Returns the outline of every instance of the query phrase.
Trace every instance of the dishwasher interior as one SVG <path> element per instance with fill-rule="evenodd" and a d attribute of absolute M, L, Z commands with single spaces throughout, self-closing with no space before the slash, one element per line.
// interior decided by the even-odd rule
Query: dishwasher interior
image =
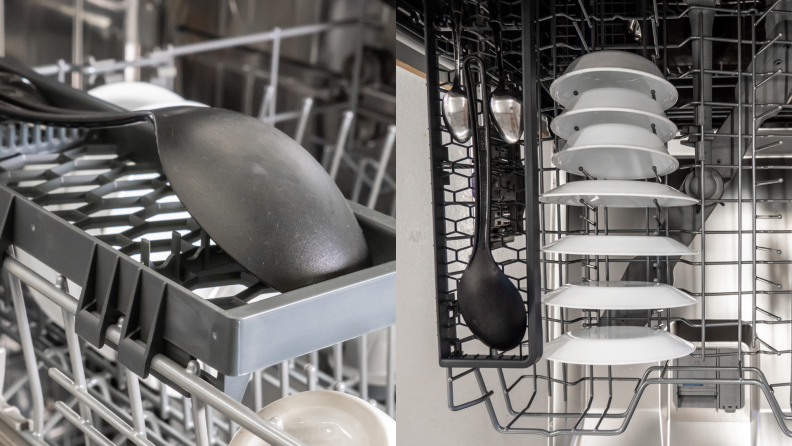
<path fill-rule="evenodd" d="M 0 126 L 6 240 L 14 247 L 6 260 L 0 313 L 3 392 L 0 437 L 10 442 L 68 445 L 93 444 L 226 445 L 241 427 L 273 445 L 302 445 L 272 422 L 256 417 L 254 413 L 271 402 L 307 390 L 332 389 L 359 397 L 390 417 L 395 417 L 395 88 L 392 35 L 396 20 L 391 4 L 378 1 L 139 1 L 135 0 L 19 1 L 4 1 L 4 71 L 26 76 L 58 106 L 107 111 L 113 107 L 80 92 L 121 82 L 146 82 L 177 92 L 187 100 L 241 112 L 277 127 L 303 146 L 325 168 L 347 198 L 370 248 L 372 267 L 287 293 L 278 293 L 224 253 L 186 210 L 162 173 L 149 133 L 134 125 L 111 131 L 64 128 L 5 121 Z M 133 270 L 141 271 L 139 280 L 124 279 Z M 24 248 L 23 231 L 31 243 Z M 162 287 L 152 294 L 151 283 Z"/>
<path fill-rule="evenodd" d="M 425 51 L 435 222 L 439 364 L 448 370 L 448 409 L 476 411 L 503 434 L 535 434 L 534 444 L 572 444 L 782 444 L 792 433 L 786 423 L 792 416 L 790 267 L 789 184 L 790 61 L 792 1 L 655 0 L 621 1 L 584 0 L 516 2 L 462 1 L 461 47 L 454 44 L 453 2 L 403 2 L 398 10 L 398 37 Z M 566 144 L 550 126 L 566 109 L 551 97 L 551 86 L 577 58 L 605 50 L 627 51 L 649 60 L 678 93 L 678 101 L 665 112 L 678 131 L 666 147 L 679 166 L 670 173 L 645 175 L 699 200 L 695 206 L 629 209 L 540 203 L 538 197 L 560 186 L 590 177 L 586 171 L 567 173 L 551 161 Z M 512 145 L 498 137 L 491 138 L 492 190 L 490 242 L 494 259 L 519 290 L 528 311 L 527 336 L 515 350 L 491 349 L 471 333 L 457 302 L 460 280 L 470 261 L 475 228 L 476 156 L 472 143 L 453 140 L 443 116 L 443 98 L 451 90 L 455 76 L 455 46 L 465 58 L 481 57 L 484 67 L 474 73 L 474 134 L 486 127 L 480 83 L 494 90 L 500 77 L 521 98 L 525 135 Z M 551 342 L 580 327 L 644 326 L 669 332 L 688 342 L 695 351 L 678 359 L 634 365 L 580 365 L 541 359 Z M 621 281 L 668 283 L 698 300 L 686 308 L 643 310 L 609 310 L 562 308 L 542 304 L 540 298 L 569 282 Z M 698 253 L 692 257 L 552 254 L 545 248 L 569 235 L 665 235 Z M 490 27 L 493 6 L 499 8 L 504 70 L 500 74 L 496 58 L 498 44 Z"/>

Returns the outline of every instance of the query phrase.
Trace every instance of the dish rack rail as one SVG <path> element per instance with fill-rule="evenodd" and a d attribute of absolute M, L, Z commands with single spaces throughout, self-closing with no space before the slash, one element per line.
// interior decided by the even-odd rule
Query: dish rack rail
<path fill-rule="evenodd" d="M 259 281 L 214 244 L 179 202 L 157 162 L 152 129 L 140 125 L 106 131 L 68 131 L 12 122 L 9 127 L 26 136 L 13 142 L 20 147 L 28 144 L 37 148 L 2 160 L 0 187 L 3 204 L 2 231 L 6 291 L 0 304 L 0 330 L 6 337 L 0 352 L 3 372 L 18 373 L 18 369 L 4 366 L 23 359 L 26 373 L 11 382 L 0 401 L 0 435 L 34 444 L 56 444 L 78 438 L 86 443 L 109 444 L 122 438 L 139 445 L 197 445 L 226 444 L 240 426 L 276 446 L 303 444 L 259 417 L 240 400 L 252 379 L 254 410 L 263 407 L 265 382 L 275 386 L 282 398 L 300 390 L 335 389 L 369 400 L 366 333 L 388 327 L 389 352 L 393 352 L 395 313 L 395 219 L 350 201 L 369 246 L 373 267 L 281 295 Z M 27 70 L 0 60 L 0 68 L 25 76 L 49 99 L 90 110 L 110 110 L 108 104 Z M 61 308 L 63 325 L 56 324 L 33 302 L 31 289 Z M 356 375 L 343 360 L 342 343 L 353 338 L 361 351 Z M 394 413 L 395 385 L 390 358 L 383 410 Z M 322 371 L 318 350 L 332 347 L 335 354 L 332 375 Z M 196 290 L 237 285 L 232 294 L 203 298 Z M 83 432 L 77 437 L 62 423 L 66 420 Z M 48 398 L 60 394 L 53 407 L 44 405 L 45 390 Z M 159 388 L 141 384 L 151 374 Z"/>
<path fill-rule="evenodd" d="M 785 277 L 792 260 L 762 259 L 756 252 L 782 253 L 778 246 L 764 246 L 756 239 L 789 236 L 789 229 L 762 228 L 762 224 L 783 215 L 761 213 L 792 203 L 781 188 L 792 165 L 779 158 L 761 158 L 762 151 L 783 145 L 789 134 L 777 129 L 788 123 L 791 106 L 785 94 L 776 94 L 777 84 L 792 76 L 785 68 L 784 49 L 792 43 L 784 28 L 792 16 L 778 1 L 761 3 L 737 1 L 715 6 L 713 2 L 613 1 L 570 1 L 500 2 L 508 78 L 514 90 L 522 92 L 526 139 L 510 146 L 493 140 L 493 256 L 523 294 L 529 314 L 528 334 L 521 347 L 509 352 L 492 351 L 470 334 L 458 312 L 455 299 L 456 284 L 466 266 L 473 236 L 473 168 L 470 144 L 453 143 L 441 119 L 441 100 L 454 75 L 453 41 L 449 2 L 424 2 L 424 10 L 405 11 L 415 35 L 423 32 L 426 56 L 436 256 L 439 365 L 447 369 L 448 405 L 453 412 L 483 403 L 495 430 L 508 434 L 535 434 L 550 437 L 574 435 L 618 435 L 626 430 L 646 389 L 663 385 L 736 385 L 760 391 L 784 435 L 792 436 L 786 421 L 792 419 L 792 407 L 782 407 L 782 394 L 790 389 L 790 375 L 771 382 L 758 364 L 778 364 L 792 357 L 792 349 L 772 345 L 763 339 L 783 340 L 792 318 L 761 308 L 792 292 L 772 277 Z M 679 172 L 656 179 L 679 188 L 680 179 L 691 170 L 718 169 L 734 172 L 732 194 L 695 205 L 696 223 L 694 228 L 672 227 L 668 209 L 647 209 L 633 215 L 635 225 L 623 229 L 610 224 L 608 210 L 539 203 L 537 196 L 568 181 L 568 174 L 551 165 L 551 154 L 562 146 L 558 138 L 549 132 L 548 123 L 564 109 L 550 98 L 549 86 L 575 58 L 604 49 L 632 51 L 653 61 L 680 92 L 680 101 L 667 112 L 694 148 L 682 158 Z M 701 362 L 728 357 L 737 359 L 736 366 L 688 366 L 669 361 L 618 377 L 611 366 L 577 366 L 540 361 L 541 344 L 575 328 L 618 324 L 646 326 L 672 331 L 699 345 L 692 358 Z M 539 303 L 542 294 L 574 280 L 625 280 L 610 273 L 626 263 L 643 273 L 639 280 L 667 282 L 675 269 L 689 268 L 698 288 L 685 290 L 700 301 L 695 318 L 667 309 L 635 312 L 553 309 Z M 607 234 L 676 235 L 700 242 L 701 255 L 696 259 L 547 255 L 538 248 L 569 234 Z M 477 55 L 487 62 L 484 77 L 489 89 L 497 86 L 493 38 L 488 26 L 488 2 L 464 0 L 463 56 Z M 700 26 L 688 37 L 668 34 L 669 25 L 712 14 L 721 25 L 737 32 L 737 38 L 704 35 Z M 719 46 L 715 56 L 683 69 L 669 64 L 707 41 Z M 707 230 L 707 216 L 718 206 L 732 207 L 737 216 L 734 230 Z M 728 260 L 707 257 L 707 248 L 725 239 L 736 240 L 737 258 Z M 709 291 L 706 276 L 715 272 L 737 276 L 736 289 Z M 735 352 L 709 349 L 724 331 L 736 341 Z M 453 398 L 457 386 L 472 386 L 478 397 L 460 403 Z M 617 409 L 614 385 L 634 391 Z M 731 100 L 714 100 L 711 92 L 739 88 Z M 581 389 L 581 407 L 567 406 L 570 391 Z M 725 305 L 736 317 L 713 317 L 713 300 L 720 316 Z M 729 119 L 746 124 L 716 132 Z M 719 145 L 727 147 L 727 157 L 711 156 Z M 712 371 L 714 377 L 695 377 L 695 372 Z M 477 107 L 479 132 L 485 120 Z M 611 223 L 618 213 L 611 209 Z M 751 280 L 742 279 L 749 269 Z"/>

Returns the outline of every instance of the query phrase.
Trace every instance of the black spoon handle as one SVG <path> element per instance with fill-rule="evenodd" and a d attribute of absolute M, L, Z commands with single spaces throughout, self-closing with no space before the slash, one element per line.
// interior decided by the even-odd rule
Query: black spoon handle
<path fill-rule="evenodd" d="M 472 131 L 473 147 L 473 162 L 476 176 L 475 193 L 475 210 L 476 214 L 474 231 L 473 250 L 471 254 L 471 260 L 480 249 L 490 255 L 490 228 L 491 212 L 490 208 L 491 178 L 491 171 L 489 119 L 484 119 L 483 137 L 484 141 L 480 141 L 480 134 L 477 127 Z M 476 64 L 483 81 L 485 74 L 483 61 L 478 56 L 467 56 L 464 62 L 465 81 L 468 86 L 466 92 L 470 105 L 470 123 L 477 123 L 475 91 L 471 69 L 471 64 Z M 485 117 L 489 115 L 489 101 L 487 88 L 482 88 L 483 94 L 482 103 L 482 112 Z"/>
<path fill-rule="evenodd" d="M 500 4 L 499 0 L 488 0 L 488 5 L 490 17 L 490 26 L 493 32 L 494 43 L 499 73 L 499 83 L 502 88 L 505 84 L 505 74 L 502 50 L 501 21 L 499 8 Z"/>
<path fill-rule="evenodd" d="M 116 112 L 101 113 L 93 112 L 83 112 L 73 113 L 67 109 L 61 109 L 64 113 L 57 113 L 36 111 L 19 107 L 0 100 L 0 117 L 38 124 L 60 127 L 93 128 L 102 128 L 122 126 L 147 121 L 154 122 L 154 114 L 150 111 Z M 23 104 L 24 101 L 17 101 Z"/>

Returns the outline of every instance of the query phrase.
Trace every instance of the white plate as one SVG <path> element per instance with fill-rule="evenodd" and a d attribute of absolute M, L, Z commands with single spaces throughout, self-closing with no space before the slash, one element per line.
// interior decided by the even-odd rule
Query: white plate
<path fill-rule="evenodd" d="M 572 135 L 563 149 L 553 155 L 553 164 L 559 168 L 575 175 L 584 175 L 578 168 L 583 167 L 592 177 L 600 179 L 642 179 L 655 177 L 653 166 L 657 168 L 657 175 L 666 175 L 678 169 L 679 163 L 677 159 L 668 153 L 666 146 L 658 136 L 643 128 L 631 125 L 605 123 L 586 127 Z"/>
<path fill-rule="evenodd" d="M 641 93 L 635 91 L 618 88 L 598 88 L 581 93 L 568 111 L 555 118 L 551 123 L 551 129 L 555 134 L 564 139 L 568 139 L 577 131 L 596 124 L 617 123 L 633 125 L 643 128 L 651 132 L 654 124 L 654 131 L 664 143 L 674 138 L 677 132 L 677 127 L 666 117 L 660 105 L 655 101 Z"/>
<path fill-rule="evenodd" d="M 138 107 L 133 110 L 152 110 L 178 106 L 208 107 L 208 105 L 194 101 L 184 100 L 179 101 L 165 102 L 157 102 Z"/>
<path fill-rule="evenodd" d="M 636 54 L 623 51 L 604 50 L 590 53 L 573 61 L 562 76 L 552 83 L 550 89 L 551 96 L 564 107 L 568 107 L 576 98 L 575 92 L 579 94 L 595 88 L 615 87 L 637 91 L 651 98 L 654 90 L 655 100 L 659 103 L 662 109 L 666 110 L 676 103 L 678 96 L 676 88 L 663 77 L 660 69 L 649 60 Z"/>
<path fill-rule="evenodd" d="M 587 204 L 597 207 L 632 208 L 655 207 L 654 199 L 662 207 L 687 206 L 697 204 L 698 200 L 683 193 L 667 185 L 651 181 L 639 181 L 610 180 L 606 181 L 575 181 L 564 184 L 540 196 L 539 200 L 544 203 L 560 204 L 571 206 L 583 206 L 580 200 L 584 200 Z"/>
<path fill-rule="evenodd" d="M 586 255 L 613 255 L 636 256 L 670 256 L 693 255 L 698 253 L 670 237 L 656 236 L 584 235 L 571 235 L 562 238 L 543 247 L 542 252 L 561 254 Z"/>
<path fill-rule="evenodd" d="M 359 398 L 341 392 L 321 390 L 298 393 L 276 401 L 257 412 L 260 417 L 282 425 L 283 430 L 309 446 L 396 446 L 396 422 L 383 412 Z M 259 446 L 270 445 L 244 429 L 240 429 L 228 446 Z"/>
<path fill-rule="evenodd" d="M 681 307 L 694 304 L 698 301 L 686 293 L 670 285 L 650 282 L 624 281 L 592 281 L 580 283 L 570 283 L 548 293 L 543 297 L 542 302 L 547 305 L 569 308 L 615 310 L 632 310 Z"/>
<path fill-rule="evenodd" d="M 118 82 L 100 86 L 93 89 L 88 92 L 90 95 L 128 110 L 135 110 L 144 107 L 152 107 L 156 104 L 165 103 L 177 103 L 185 101 L 183 97 L 163 87 L 145 82 Z"/>
<path fill-rule="evenodd" d="M 543 358 L 563 363 L 593 365 L 619 365 L 640 364 L 670 360 L 689 355 L 696 349 L 693 344 L 663 330 L 657 330 L 647 327 L 617 326 L 615 327 L 594 327 L 575 330 L 561 336 L 544 345 Z"/>

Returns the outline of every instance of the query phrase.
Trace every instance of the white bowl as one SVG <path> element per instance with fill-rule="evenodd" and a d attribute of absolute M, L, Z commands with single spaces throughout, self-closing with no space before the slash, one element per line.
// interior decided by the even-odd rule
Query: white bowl
<path fill-rule="evenodd" d="M 665 184 L 649 181 L 606 180 L 608 181 L 575 181 L 564 184 L 540 196 L 539 200 L 544 203 L 559 204 L 571 206 L 582 206 L 581 199 L 591 206 L 599 207 L 632 208 L 655 207 L 654 199 L 662 207 L 687 206 L 697 204 L 698 200 L 683 193 Z"/>
<path fill-rule="evenodd" d="M 359 398 L 340 392 L 320 390 L 298 393 L 274 402 L 258 412 L 259 417 L 282 424 L 283 430 L 309 446 L 396 446 L 396 422 L 383 412 Z M 228 446 L 263 446 L 270 445 L 246 430 L 240 429 Z"/>
<path fill-rule="evenodd" d="M 135 110 L 144 107 L 149 107 L 153 104 L 162 103 L 176 103 L 185 101 L 183 97 L 163 87 L 149 83 L 143 82 L 118 82 L 100 86 L 93 89 L 88 92 L 90 95 L 128 110 Z"/>
<path fill-rule="evenodd" d="M 604 50 L 589 53 L 575 60 L 569 65 L 564 74 L 555 80 L 550 87 L 550 93 L 554 100 L 563 106 L 568 108 L 581 93 L 597 88 L 615 87 L 637 91 L 651 98 L 653 90 L 655 99 L 664 111 L 669 108 L 678 100 L 678 94 L 676 88 L 664 78 L 659 68 L 649 60 L 636 54 L 624 51 Z"/>
<path fill-rule="evenodd" d="M 661 139 L 650 131 L 634 125 L 605 123 L 588 126 L 572 135 L 563 149 L 553 155 L 552 162 L 559 168 L 573 174 L 584 175 L 579 169 L 583 167 L 589 175 L 599 179 L 641 179 L 656 177 L 652 167 L 656 167 L 658 175 L 666 175 L 678 169 L 679 163 L 677 159 L 668 153 L 666 146 Z"/>
<path fill-rule="evenodd" d="M 682 307 L 697 303 L 697 300 L 686 293 L 670 285 L 650 282 L 624 281 L 591 281 L 580 283 L 570 283 L 548 293 L 542 299 L 542 303 L 551 306 L 582 309 L 625 310 L 632 310 Z"/>
<path fill-rule="evenodd" d="M 541 248 L 543 252 L 558 254 L 587 255 L 651 256 L 672 256 L 693 255 L 698 253 L 670 237 L 656 236 L 587 235 L 568 235 Z"/>
<path fill-rule="evenodd" d="M 597 88 L 581 93 L 566 112 L 555 118 L 551 123 L 551 129 L 555 134 L 564 139 L 568 139 L 577 131 L 596 124 L 627 124 L 637 126 L 654 133 L 664 142 L 671 140 L 677 133 L 677 127 L 665 115 L 661 106 L 655 101 L 641 93 L 631 90 L 619 88 Z"/>
<path fill-rule="evenodd" d="M 663 361 L 679 358 L 693 353 L 695 349 L 693 344 L 663 330 L 646 327 L 622 326 L 613 326 L 609 327 L 595 327 L 579 329 L 565 334 L 545 344 L 543 350 L 543 358 L 547 360 L 573 364 L 594 365 L 622 365 L 639 364 Z"/>

